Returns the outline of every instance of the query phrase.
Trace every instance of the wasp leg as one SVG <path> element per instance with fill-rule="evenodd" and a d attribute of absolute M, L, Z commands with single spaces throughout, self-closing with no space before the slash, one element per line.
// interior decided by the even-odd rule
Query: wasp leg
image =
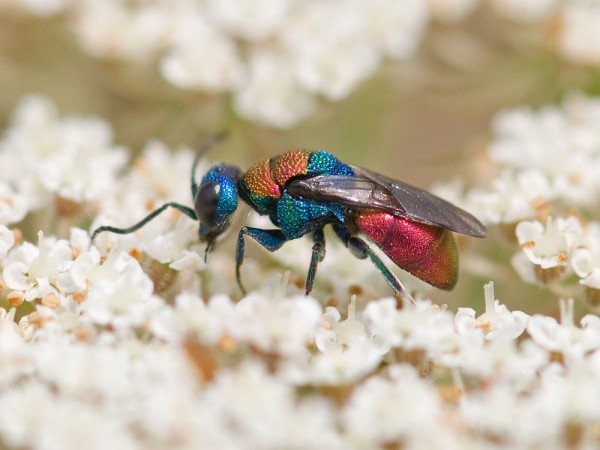
<path fill-rule="evenodd" d="M 326 251 L 324 234 L 322 228 L 316 229 L 313 233 L 313 240 L 312 255 L 310 264 L 305 284 L 305 295 L 307 296 L 311 293 L 313 286 L 317 268 L 318 264 L 323 261 Z"/>
<path fill-rule="evenodd" d="M 278 229 L 266 229 L 268 230 L 243 226 L 238 234 L 235 257 L 236 259 L 236 280 L 243 294 L 246 295 L 246 291 L 241 281 L 241 264 L 242 266 L 245 250 L 245 245 L 244 236 L 246 235 L 251 237 L 267 250 L 273 252 L 280 248 L 288 239 L 284 236 L 282 231 Z"/>
<path fill-rule="evenodd" d="M 118 234 L 128 234 L 133 232 L 142 227 L 168 208 L 172 207 L 180 211 L 193 220 L 198 220 L 198 219 L 193 209 L 181 204 L 174 202 L 170 202 L 163 205 L 154 211 L 152 212 L 139 222 L 132 226 L 127 228 L 119 228 L 111 226 L 101 226 L 94 230 L 91 236 L 91 241 L 93 242 L 97 235 L 102 232 L 107 231 Z"/>
<path fill-rule="evenodd" d="M 416 304 L 414 300 L 406 290 L 396 276 L 387 268 L 383 262 L 370 248 L 364 240 L 356 236 L 351 235 L 346 228 L 338 225 L 333 225 L 334 230 L 338 236 L 344 243 L 353 255 L 359 259 L 364 259 L 369 258 L 380 272 L 398 296 L 412 304 Z"/>

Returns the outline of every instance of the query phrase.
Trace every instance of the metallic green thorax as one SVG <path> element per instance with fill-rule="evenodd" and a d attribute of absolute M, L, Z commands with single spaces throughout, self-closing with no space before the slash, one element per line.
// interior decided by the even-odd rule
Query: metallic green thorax
<path fill-rule="evenodd" d="M 264 160 L 254 165 L 243 175 L 238 184 L 240 193 L 243 199 L 259 213 L 270 217 L 273 223 L 280 228 L 287 239 L 295 239 L 317 228 L 321 228 L 325 223 L 338 222 L 344 222 L 345 206 L 335 203 L 328 203 L 296 198 L 287 193 L 286 185 L 290 180 L 300 177 L 318 175 L 354 175 L 352 169 L 329 153 L 322 151 L 297 150 L 285 152 L 268 160 Z"/>

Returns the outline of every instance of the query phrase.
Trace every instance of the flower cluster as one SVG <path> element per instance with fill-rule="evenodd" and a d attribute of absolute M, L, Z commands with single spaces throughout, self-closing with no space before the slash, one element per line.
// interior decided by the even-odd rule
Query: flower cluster
<path fill-rule="evenodd" d="M 62 12 L 83 50 L 94 57 L 109 60 L 119 60 L 145 67 L 152 66 L 172 85 L 180 89 L 215 94 L 232 93 L 234 110 L 241 116 L 264 125 L 282 128 L 291 127 L 315 111 L 318 97 L 335 102 L 346 98 L 386 60 L 401 60 L 411 57 L 420 43 L 431 20 L 452 23 L 459 22 L 484 4 L 501 17 L 523 23 L 556 29 L 547 40 L 566 60 L 585 65 L 598 65 L 600 57 L 597 34 L 600 29 L 600 10 L 594 2 L 583 0 L 564 2 L 556 0 L 539 0 L 524 2 L 512 0 L 405 0 L 401 2 L 390 0 L 259 0 L 165 0 L 141 1 L 107 0 L 100 2 L 85 0 L 20 1 L 0 0 L 0 9 L 22 9 L 42 17 Z"/>
<path fill-rule="evenodd" d="M 0 190 L 3 194 L 0 219 L 3 224 L 20 222 L 28 212 L 44 207 L 56 200 L 57 207 L 67 214 L 77 210 L 76 206 L 114 194 L 116 176 L 128 160 L 126 150 L 112 143 L 112 130 L 109 124 L 101 119 L 76 116 L 61 118 L 55 106 L 47 99 L 37 96 L 31 96 L 23 99 L 13 115 L 11 126 L 0 141 Z"/>
<path fill-rule="evenodd" d="M 372 75 L 385 58 L 402 59 L 411 56 L 420 41 L 428 18 L 426 0 L 408 0 L 401 2 L 390 0 L 367 1 L 363 0 L 308 1 L 288 0 L 205 0 L 156 0 L 152 2 L 113 0 L 100 2 L 75 0 L 51 2 L 52 7 L 38 1 L 23 2 L 22 7 L 42 16 L 61 10 L 69 10 L 73 30 L 82 48 L 95 57 L 112 60 L 122 60 L 137 64 L 155 64 L 163 77 L 177 88 L 201 92 L 234 94 L 233 104 L 238 114 L 254 121 L 276 127 L 288 128 L 314 112 L 317 96 L 336 101 L 347 97 L 361 81 Z"/>
<path fill-rule="evenodd" d="M 482 314 L 465 307 L 455 312 L 422 298 L 401 309 L 396 298 L 377 298 L 376 280 L 387 286 L 375 269 L 331 244 L 319 271 L 319 287 L 330 296 L 307 297 L 292 277 L 245 262 L 243 269 L 249 294 L 239 299 L 232 256 L 215 252 L 208 266 L 202 261 L 203 248 L 194 247 L 195 223 L 177 211 L 166 212 L 133 234 L 104 233 L 90 243 L 89 231 L 102 224 L 128 227 L 168 200 L 189 204 L 190 177 L 197 178 L 206 167 L 203 163 L 190 175 L 194 151 L 185 148 L 173 153 L 158 141 L 150 142 L 127 170 L 122 149 L 112 143 L 110 126 L 98 119 L 61 118 L 48 100 L 30 97 L 21 104 L 1 141 L 0 159 L 19 165 L 20 177 L 7 173 L 7 188 L 13 192 L 7 207 L 23 199 L 22 215 L 33 212 L 52 196 L 71 201 L 82 211 L 74 215 L 57 208 L 58 217 L 71 225 L 67 240 L 48 230 L 37 232 L 37 243 L 29 242 L 20 231 L 0 224 L 0 258 L 2 306 L 0 310 L 0 447 L 41 449 L 120 448 L 261 448 L 344 449 L 435 448 L 532 449 L 593 448 L 599 446 L 600 404 L 589 400 L 600 397 L 600 318 L 589 313 L 576 323 L 573 300 L 560 301 L 560 318 L 511 310 L 496 297 L 493 283 L 486 284 L 477 304 L 485 306 Z M 585 189 L 598 189 L 593 179 L 572 177 L 596 161 L 597 141 L 593 114 L 574 115 L 571 104 L 580 105 L 578 111 L 594 112 L 598 101 L 579 97 L 572 103 L 539 112 L 508 111 L 500 117 L 527 117 L 498 127 L 490 146 L 491 160 L 501 167 L 497 180 L 511 180 L 531 169 L 544 183 L 544 211 L 533 206 L 525 213 L 505 214 L 505 192 L 495 191 L 496 183 L 469 192 L 462 202 L 482 206 L 482 195 L 491 200 L 483 217 L 489 224 L 515 225 L 524 260 L 540 281 L 539 273 L 554 272 L 545 282 L 561 279 L 572 271 L 588 289 L 597 289 L 599 276 L 600 225 L 593 220 L 594 199 L 580 197 Z M 304 275 L 311 247 L 298 239 L 274 255 Z M 535 132 L 548 110 L 563 131 L 550 140 L 546 131 Z M 76 148 L 95 161 L 95 166 L 70 166 Z M 539 154 L 541 143 L 565 161 L 555 165 Z M 107 184 L 100 189 L 93 178 L 103 171 Z M 581 216 L 567 215 L 567 204 L 580 208 Z M 529 205 L 527 198 L 515 196 L 519 205 Z M 20 218 L 15 215 L 4 223 L 14 225 Z M 582 167 L 570 165 L 571 155 Z M 526 169 L 519 158 L 530 161 Z"/>
<path fill-rule="evenodd" d="M 573 321 L 572 303 L 564 303 L 562 321 L 509 311 L 495 299 L 492 285 L 486 287 L 486 313 L 476 318 L 474 310 L 462 309 L 455 315 L 424 300 L 409 309 L 398 309 L 394 298 L 372 301 L 360 312 L 353 298 L 346 319 L 334 308 L 323 308 L 314 298 L 281 296 L 285 285 L 265 294 L 253 293 L 236 303 L 223 294 L 206 301 L 192 293 L 180 293 L 171 304 L 152 294 L 138 261 L 126 255 L 111 253 L 103 263 L 90 262 L 97 253 L 91 248 L 85 265 L 78 256 L 60 273 L 74 284 L 86 285 L 79 297 L 70 293 L 69 281 L 52 281 L 65 294 L 62 301 L 50 304 L 37 298 L 36 312 L 15 321 L 15 308 L 3 315 L 0 324 L 0 432 L 4 445 L 16 447 L 76 449 L 90 441 L 99 448 L 217 447 L 386 448 L 392 446 L 462 448 L 466 445 L 481 448 L 562 448 L 575 439 L 584 446 L 598 445 L 594 427 L 600 417 L 600 408 L 586 400 L 600 394 L 597 381 L 600 376 L 600 323 L 596 316 L 585 316 L 579 328 Z M 43 238 L 46 263 L 70 244 Z"/>
<path fill-rule="evenodd" d="M 571 93 L 560 105 L 544 107 L 538 111 L 522 108 L 507 110 L 498 114 L 493 123 L 492 134 L 488 148 L 489 159 L 493 166 L 490 170 L 495 174 L 486 186 L 471 189 L 462 199 L 451 186 L 447 191 L 485 222 L 513 228 L 522 251 L 514 256 L 513 265 L 523 280 L 532 283 L 545 284 L 559 292 L 564 292 L 575 274 L 580 285 L 585 286 L 587 298 L 595 306 L 598 302 L 600 260 L 598 256 L 600 224 L 596 212 L 599 206 L 600 186 L 597 175 L 600 168 L 600 99 Z M 570 295 L 575 295 L 575 291 L 569 289 Z"/>

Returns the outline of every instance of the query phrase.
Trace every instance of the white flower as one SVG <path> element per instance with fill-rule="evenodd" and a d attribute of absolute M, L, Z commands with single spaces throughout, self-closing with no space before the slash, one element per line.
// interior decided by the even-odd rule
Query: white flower
<path fill-rule="evenodd" d="M 399 347 L 405 350 L 421 350 L 426 351 L 428 356 L 434 359 L 447 352 L 455 352 L 459 338 L 454 330 L 452 314 L 435 306 L 429 301 L 419 300 L 414 307 L 398 310 L 396 299 L 384 299 L 377 301 L 371 301 L 366 307 L 363 314 L 364 321 L 368 334 L 383 347 Z"/>
<path fill-rule="evenodd" d="M 26 215 L 29 211 L 32 205 L 31 198 L 19 192 L 19 189 L 6 182 L 0 181 L 0 223 L 5 224 L 10 224 L 20 222 Z M 0 144 L 0 151 L 3 145 Z"/>
<path fill-rule="evenodd" d="M 342 321 L 338 310 L 328 306 L 320 321 L 320 325 L 315 333 L 315 344 L 321 353 L 316 354 L 304 365 L 290 364 L 285 368 L 286 376 L 298 384 L 307 384 L 338 385 L 352 382 L 366 375 L 380 364 L 387 349 L 382 349 L 378 342 L 368 337 L 364 325 L 356 317 L 355 295 L 354 295 L 348 308 L 348 317 Z"/>
<path fill-rule="evenodd" d="M 565 3 L 559 14 L 559 19 L 561 24 L 560 31 L 558 38 L 558 45 L 559 49 L 566 59 L 574 63 L 590 65 L 597 65 L 600 61 L 600 5 L 592 1 L 575 1 Z"/>
<path fill-rule="evenodd" d="M 224 370 L 218 373 L 217 377 L 203 395 L 201 401 L 210 405 L 210 414 L 219 416 L 229 429 L 228 433 L 236 433 L 243 439 L 244 447 L 263 448 L 285 448 L 291 445 L 295 448 L 323 448 L 340 449 L 344 447 L 334 426 L 334 416 L 330 405 L 321 399 L 296 399 L 293 389 L 280 378 L 267 372 L 266 368 L 254 361 L 246 361 L 236 370 Z M 298 433 L 299 428 L 304 431 Z"/>
<path fill-rule="evenodd" d="M 163 234 L 159 234 L 146 244 L 145 243 L 144 248 L 151 257 L 162 263 L 169 263 L 169 267 L 177 270 L 190 269 L 198 270 L 203 269 L 206 265 L 197 248 L 191 250 L 191 242 L 197 238 L 197 224 L 186 221 L 179 221 L 173 229 Z"/>
<path fill-rule="evenodd" d="M 11 444 L 18 447 L 25 446 L 36 448 L 83 448 L 99 449 L 108 446 L 120 449 L 135 449 L 133 435 L 123 420 L 114 416 L 102 403 L 107 400 L 114 401 L 119 397 L 110 398 L 110 394 L 126 386 L 131 387 L 125 374 L 127 366 L 115 352 L 104 352 L 97 348 L 85 348 L 67 339 L 58 339 L 51 342 L 41 342 L 34 347 L 35 351 L 28 355 L 29 362 L 36 365 L 36 375 L 22 372 L 23 379 L 8 394 L 0 397 L 1 433 Z M 107 383 L 111 384 L 113 388 L 106 389 Z M 85 443 L 89 438 L 94 441 Z M 117 440 L 111 445 L 112 438 Z M 96 401 L 90 402 L 91 397 Z"/>
<path fill-rule="evenodd" d="M 575 273 L 581 278 L 580 283 L 591 288 L 600 289 L 600 224 L 594 222 L 588 224 L 580 247 L 574 249 L 571 259 L 571 265 Z"/>
<path fill-rule="evenodd" d="M 16 188 L 17 193 L 25 196 L 30 207 L 38 208 L 45 205 L 51 194 L 80 203 L 85 201 L 98 200 L 114 192 L 116 174 L 125 164 L 127 157 L 125 150 L 112 144 L 112 130 L 109 124 L 100 119 L 72 116 L 61 119 L 55 107 L 48 99 L 38 96 L 28 96 L 22 100 L 12 118 L 12 123 L 0 145 L 3 151 L 0 155 L 0 174 L 4 180 L 11 181 Z"/>
<path fill-rule="evenodd" d="M 212 18 L 215 22 L 233 35 L 252 41 L 263 41 L 281 30 L 287 22 L 287 17 L 294 4 L 293 0 L 208 0 L 206 3 L 207 15 Z"/>
<path fill-rule="evenodd" d="M 459 308 L 455 318 L 455 326 L 458 333 L 463 334 L 469 334 L 476 330 L 480 330 L 485 336 L 485 340 L 498 341 L 515 339 L 522 334 L 525 329 L 529 315 L 519 311 L 511 312 L 494 297 L 494 286 L 492 281 L 484 286 L 485 300 L 485 312 L 475 319 L 475 311 L 470 308 Z"/>
<path fill-rule="evenodd" d="M 0 9 L 8 7 L 9 8 L 21 8 L 32 14 L 45 18 L 62 12 L 66 10 L 70 7 L 74 0 L 0 0 Z"/>
<path fill-rule="evenodd" d="M 359 7 L 365 9 L 365 17 L 371 38 L 381 52 L 393 58 L 402 59 L 411 57 L 416 50 L 423 36 L 428 20 L 429 13 L 426 0 L 407 0 L 400 2 L 393 0 L 357 0 Z"/>
<path fill-rule="evenodd" d="M 66 276 L 63 278 L 62 287 L 69 292 L 84 291 L 88 288 L 93 271 L 99 267 L 101 262 L 101 258 L 100 254 L 96 248 L 92 247 L 89 251 L 82 252 L 78 255 L 70 266 Z"/>
<path fill-rule="evenodd" d="M 146 62 L 154 57 L 166 44 L 171 27 L 169 11 L 158 2 L 153 3 L 139 3 L 135 9 L 129 7 L 126 1 L 118 0 L 107 0 L 100 3 L 90 0 L 84 0 L 79 3 L 73 27 L 82 47 L 93 56 L 111 59 L 119 58 L 124 59 L 130 59 L 136 62 Z"/>
<path fill-rule="evenodd" d="M 6 2 L 9 8 L 30 10 L 39 15 L 47 15 L 64 10 L 69 25 L 83 51 L 95 57 L 138 65 L 141 71 L 157 67 L 167 81 L 177 87 L 213 94 L 234 93 L 234 109 L 243 117 L 275 128 L 290 128 L 314 111 L 315 93 L 335 101 L 348 97 L 358 84 L 376 71 L 386 57 L 399 59 L 411 57 L 423 38 L 429 17 L 428 0 L 306 0 L 157 0 L 149 1 L 106 0 L 101 2 L 93 0 L 0 0 L 0 8 Z M 257 68 L 256 54 L 273 53 L 278 55 L 270 68 Z M 457 4 L 466 4 L 468 10 L 473 0 L 452 0 Z M 269 98 L 266 106 L 253 105 Z M 286 112 L 285 106 L 293 111 Z"/>
<path fill-rule="evenodd" d="M 295 384 L 302 385 L 343 386 L 358 382 L 372 373 L 381 364 L 384 357 L 380 347 L 370 339 L 357 342 L 343 351 L 335 351 L 313 354 L 310 359 L 303 363 L 298 361 L 288 361 L 282 365 L 281 375 Z"/>
<path fill-rule="evenodd" d="M 123 166 L 126 160 L 126 154 L 122 148 L 111 147 L 112 131 L 108 124 L 99 120 L 93 119 L 67 118 L 62 123 L 60 127 L 61 141 L 54 155 L 49 156 L 48 161 L 39 161 L 45 166 L 46 172 L 40 178 L 43 185 L 48 191 L 57 193 L 61 197 L 78 202 L 97 200 L 110 193 L 114 188 L 114 176 Z"/>
<path fill-rule="evenodd" d="M 35 366 L 31 360 L 32 349 L 27 346 L 23 335 L 14 320 L 16 310 L 13 307 L 8 313 L 3 309 L 0 310 L 0 365 L 3 369 L 0 372 L 0 388 L 5 389 L 10 386 L 14 386 L 16 382 L 24 376 L 35 372 Z"/>
<path fill-rule="evenodd" d="M 161 60 L 160 65 L 161 73 L 169 82 L 178 87 L 186 89 L 204 90 L 210 92 L 219 92 L 233 88 L 239 80 L 241 75 L 241 60 L 234 42 L 209 23 L 198 8 L 191 4 L 184 4 L 188 7 L 180 8 L 174 18 L 175 25 L 173 30 L 172 43 L 167 53 Z"/>
<path fill-rule="evenodd" d="M 537 221 L 529 221 L 521 222 L 517 225 L 516 234 L 519 242 L 524 252 L 532 263 L 538 265 L 544 269 L 566 265 L 575 246 L 578 242 L 581 235 L 581 226 L 576 217 L 560 218 L 553 221 L 549 216 L 546 222 L 546 226 Z"/>
<path fill-rule="evenodd" d="M 277 354 L 288 357 L 303 356 L 307 354 L 307 344 L 311 342 L 314 331 L 321 315 L 321 308 L 317 301 L 310 297 L 300 296 L 293 298 L 270 298 L 262 294 L 252 293 L 236 304 L 231 319 L 227 324 L 227 330 L 230 335 L 239 340 L 250 343 L 262 351 Z"/>
<path fill-rule="evenodd" d="M 278 52 L 258 51 L 251 53 L 248 58 L 248 65 L 245 77 L 235 91 L 234 100 L 234 106 L 237 113 L 243 117 L 267 125 L 282 128 L 288 128 L 305 118 L 312 112 L 315 106 L 315 99 L 302 88 L 296 77 L 291 61 Z"/>
<path fill-rule="evenodd" d="M 544 206 L 551 198 L 550 185 L 546 177 L 540 171 L 534 169 L 524 170 L 515 174 L 508 171 L 504 171 L 490 182 L 488 188 L 474 188 L 467 195 L 468 209 L 480 219 L 486 223 L 515 223 L 521 220 L 530 219 L 537 216 L 537 209 Z"/>
<path fill-rule="evenodd" d="M 527 330 L 534 342 L 542 348 L 550 352 L 558 352 L 562 354 L 568 367 L 580 361 L 593 351 L 600 350 L 600 319 L 593 315 L 586 315 L 581 320 L 582 327 L 578 328 L 574 323 L 574 303 L 572 299 L 567 301 L 561 300 L 560 306 L 561 314 L 560 324 L 553 317 L 538 315 L 532 316 L 527 326 Z"/>
<path fill-rule="evenodd" d="M 487 388 L 469 395 L 467 401 L 461 403 L 460 413 L 468 428 L 480 436 L 487 436 L 492 440 L 501 439 L 503 443 L 503 448 L 559 448 L 563 445 L 556 446 L 556 442 L 561 442 L 562 422 L 562 413 L 555 400 L 554 395 L 549 392 L 535 391 L 527 396 L 521 396 L 509 383 L 499 382 Z"/>
<path fill-rule="evenodd" d="M 153 296 L 153 283 L 144 272 L 137 261 L 125 253 L 115 251 L 109 254 L 106 260 L 102 265 L 95 267 L 87 275 L 89 282 L 86 298 L 80 305 L 80 312 L 93 323 L 101 325 L 110 325 L 121 330 L 140 326 L 146 323 L 153 314 L 157 314 L 163 306 L 163 302 L 159 297 Z"/>
<path fill-rule="evenodd" d="M 4 268 L 3 277 L 7 286 L 12 289 L 25 292 L 25 301 L 31 301 L 42 298 L 49 294 L 61 295 L 59 280 L 70 264 L 72 259 L 71 249 L 67 241 L 50 238 L 45 239 L 41 230 L 38 234 L 38 247 L 26 242 L 12 252 L 11 257 L 12 261 Z"/>
<path fill-rule="evenodd" d="M 4 258 L 15 243 L 15 237 L 13 232 L 4 225 L 0 223 L 0 258 Z"/>
<path fill-rule="evenodd" d="M 196 336 L 203 344 L 214 345 L 223 336 L 227 323 L 231 320 L 235 306 L 231 299 L 223 295 L 214 296 L 206 303 L 200 298 L 187 292 L 176 296 L 174 308 L 164 308 L 161 313 L 151 319 L 150 328 L 158 337 L 170 339 L 182 339 L 190 335 Z"/>
<path fill-rule="evenodd" d="M 491 4 L 494 10 L 499 14 L 519 22 L 535 22 L 546 18 L 556 11 L 556 8 L 560 2 L 557 0 L 529 0 L 526 2 L 519 0 L 491 0 Z"/>
<path fill-rule="evenodd" d="M 490 146 L 490 154 L 493 160 L 518 172 L 526 170 L 538 170 L 547 177 L 550 187 L 545 196 L 552 198 L 562 198 L 569 202 L 585 206 L 594 205 L 600 185 L 597 174 L 600 169 L 600 134 L 598 130 L 599 119 L 597 110 L 600 106 L 598 100 L 585 98 L 574 94 L 566 98 L 562 106 L 546 107 L 537 112 L 524 108 L 509 110 L 498 114 L 493 122 L 494 138 Z"/>
<path fill-rule="evenodd" d="M 373 73 L 378 65 L 378 55 L 377 48 L 362 36 L 366 33 L 364 17 L 359 8 L 340 7 L 344 2 L 312 2 L 294 17 L 294 21 L 286 28 L 284 37 L 286 46 L 291 53 L 291 62 L 296 78 L 307 91 L 320 94 L 331 100 L 339 100 L 348 96 L 357 83 Z"/>
<path fill-rule="evenodd" d="M 343 415 L 344 427 L 350 440 L 356 443 L 358 448 L 376 448 L 384 444 L 396 441 L 409 442 L 431 431 L 431 424 L 437 422 L 441 413 L 441 406 L 440 401 L 432 385 L 426 380 L 419 377 L 415 369 L 409 366 L 393 366 L 389 372 L 389 378 L 378 376 L 371 377 L 359 386 L 354 389 L 344 409 Z"/>
<path fill-rule="evenodd" d="M 478 5 L 479 1 L 477 0 L 428 0 L 429 10 L 433 18 L 439 21 L 449 23 L 455 23 L 465 18 Z"/>
<path fill-rule="evenodd" d="M 323 352 L 339 351 L 351 346 L 352 344 L 366 339 L 367 335 L 364 326 L 360 321 L 356 319 L 356 296 L 352 296 L 350 304 L 348 307 L 348 317 L 344 320 L 340 322 L 341 316 L 338 310 L 332 307 L 327 307 L 321 319 L 321 325 L 315 335 L 315 343 L 318 349 Z"/>

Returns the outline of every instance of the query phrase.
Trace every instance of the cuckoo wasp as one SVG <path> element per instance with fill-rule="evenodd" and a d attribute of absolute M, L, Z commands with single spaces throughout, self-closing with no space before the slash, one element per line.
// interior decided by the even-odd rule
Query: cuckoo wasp
<path fill-rule="evenodd" d="M 133 233 L 168 208 L 175 208 L 199 223 L 199 239 L 207 243 L 205 258 L 213 247 L 218 237 L 229 228 L 231 215 L 237 210 L 240 199 L 261 215 L 267 215 L 276 228 L 270 229 L 243 226 L 238 233 L 235 255 L 237 283 L 244 293 L 240 270 L 244 258 L 246 237 L 250 237 L 270 252 L 275 251 L 288 241 L 310 234 L 313 241 L 312 254 L 305 283 L 306 294 L 311 293 L 318 265 L 325 257 L 325 241 L 323 229 L 328 224 L 354 256 L 360 259 L 370 259 L 395 292 L 402 297 L 410 299 L 401 283 L 369 245 L 364 235 L 383 251 L 397 266 L 429 284 L 441 289 L 450 290 L 456 284 L 458 273 L 458 253 L 452 232 L 480 238 L 485 236 L 485 227 L 471 214 L 426 191 L 368 170 L 344 163 L 328 152 L 319 150 L 293 149 L 257 163 L 244 172 L 232 165 L 221 163 L 211 167 L 198 184 L 194 175 L 201 154 L 218 141 L 218 137 L 205 144 L 203 150 L 199 151 L 192 166 L 191 189 L 194 208 L 175 202 L 166 203 L 129 228 L 101 226 L 92 233 L 92 240 L 100 233 L 106 231 L 121 234 Z"/>

